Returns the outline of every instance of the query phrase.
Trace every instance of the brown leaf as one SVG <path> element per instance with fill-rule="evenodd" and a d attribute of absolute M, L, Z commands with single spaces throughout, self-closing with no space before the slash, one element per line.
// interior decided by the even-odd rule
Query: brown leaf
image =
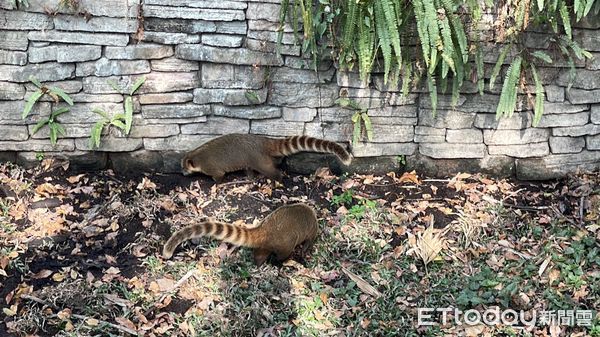
<path fill-rule="evenodd" d="M 415 184 L 420 184 L 420 182 L 416 173 L 417 172 L 413 170 L 412 172 L 405 172 L 398 180 L 399 183 L 407 182 L 411 182 Z"/>
<path fill-rule="evenodd" d="M 32 276 L 33 279 L 41 279 L 49 277 L 53 272 L 51 270 L 43 269 L 33 275 Z"/>
<path fill-rule="evenodd" d="M 376 298 L 380 297 L 383 295 L 378 290 L 371 285 L 365 280 L 361 277 L 359 275 L 355 274 L 344 267 L 342 267 L 342 271 L 353 281 L 357 284 L 357 285 L 363 292 L 372 296 Z"/>
<path fill-rule="evenodd" d="M 79 174 L 79 175 L 68 177 L 67 180 L 69 183 L 74 184 L 78 183 L 81 179 L 81 178 L 85 176 L 85 174 Z"/>

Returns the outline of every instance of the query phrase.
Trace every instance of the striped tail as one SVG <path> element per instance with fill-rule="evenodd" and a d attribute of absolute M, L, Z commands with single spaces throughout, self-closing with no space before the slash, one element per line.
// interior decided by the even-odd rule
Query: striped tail
<path fill-rule="evenodd" d="M 171 258 L 177 246 L 183 242 L 188 240 L 205 236 L 211 237 L 240 246 L 247 246 L 251 247 L 255 245 L 254 238 L 249 232 L 249 230 L 226 223 L 210 221 L 206 221 L 188 226 L 174 233 L 165 244 L 163 248 L 163 257 L 167 259 Z"/>
<path fill-rule="evenodd" d="M 352 157 L 344 147 L 335 142 L 330 141 L 306 136 L 292 136 L 279 141 L 278 151 L 282 156 L 286 156 L 304 151 L 335 154 L 344 165 L 348 165 L 352 162 Z"/>

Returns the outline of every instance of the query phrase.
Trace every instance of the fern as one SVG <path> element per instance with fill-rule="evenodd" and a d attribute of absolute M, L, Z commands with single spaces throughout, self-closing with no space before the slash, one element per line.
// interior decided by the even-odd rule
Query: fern
<path fill-rule="evenodd" d="M 499 56 L 493 69 L 490 75 L 489 89 L 491 90 L 493 89 L 495 84 L 495 80 L 498 75 L 510 48 L 513 47 L 509 44 L 505 45 L 501 51 Z"/>
<path fill-rule="evenodd" d="M 398 27 L 398 22 L 396 16 L 396 11 L 393 4 L 392 0 L 381 0 L 378 1 L 381 5 L 386 22 L 389 31 L 389 35 L 390 41 L 388 42 L 392 45 L 396 57 L 397 65 L 400 69 L 402 62 L 402 57 L 401 50 L 400 37 Z"/>
<path fill-rule="evenodd" d="M 428 90 L 429 90 L 432 109 L 432 115 L 435 116 L 437 111 L 437 89 L 435 79 L 432 75 L 428 73 L 427 76 Z"/>
<path fill-rule="evenodd" d="M 536 127 L 541 119 L 544 109 L 544 102 L 545 98 L 544 89 L 539 78 L 537 71 L 534 65 L 531 63 L 530 68 L 533 76 L 535 87 L 535 93 L 536 97 L 535 98 L 534 113 L 533 126 Z"/>
<path fill-rule="evenodd" d="M 562 20 L 566 35 L 567 35 L 569 39 L 572 39 L 572 35 L 570 19 L 568 9 L 564 0 L 562 0 L 560 5 L 559 12 Z"/>
<path fill-rule="evenodd" d="M 518 55 L 508 69 L 504 81 L 499 102 L 496 113 L 496 119 L 498 119 L 504 115 L 511 116 L 515 109 L 516 105 L 518 88 L 517 87 L 520 76 L 522 59 L 522 55 Z"/>
<path fill-rule="evenodd" d="M 374 1 L 374 13 L 376 26 L 377 30 L 377 34 L 379 39 L 379 45 L 381 49 L 384 62 L 384 83 L 387 84 L 389 74 L 391 69 L 392 59 L 392 53 L 391 38 L 389 34 L 388 26 L 386 24 L 384 9 L 382 3 L 385 1 Z"/>

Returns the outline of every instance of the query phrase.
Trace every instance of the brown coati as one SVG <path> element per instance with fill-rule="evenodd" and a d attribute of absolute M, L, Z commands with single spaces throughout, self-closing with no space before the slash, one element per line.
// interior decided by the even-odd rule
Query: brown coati
<path fill-rule="evenodd" d="M 285 156 L 304 151 L 330 153 L 335 154 L 343 164 L 347 165 L 351 163 L 352 157 L 342 146 L 334 142 L 305 136 L 295 136 L 282 139 L 272 138 L 250 134 L 228 134 L 214 139 L 187 153 L 182 160 L 183 174 L 202 173 L 210 176 L 218 183 L 226 173 L 246 169 L 252 169 L 272 179 L 281 180 L 281 173 L 276 166 L 275 158 Z"/>
<path fill-rule="evenodd" d="M 318 229 L 316 214 L 312 208 L 304 204 L 293 204 L 280 207 L 268 215 L 257 228 L 244 228 L 226 223 L 210 221 L 206 221 L 188 226 L 174 233 L 166 243 L 163 249 L 163 257 L 167 259 L 171 258 L 177 246 L 186 240 L 206 236 L 213 237 L 240 246 L 254 248 L 253 254 L 255 263 L 259 265 L 265 262 L 272 252 L 279 261 L 287 259 L 299 244 L 304 243 L 303 248 L 304 253 L 310 248 L 316 237 Z"/>

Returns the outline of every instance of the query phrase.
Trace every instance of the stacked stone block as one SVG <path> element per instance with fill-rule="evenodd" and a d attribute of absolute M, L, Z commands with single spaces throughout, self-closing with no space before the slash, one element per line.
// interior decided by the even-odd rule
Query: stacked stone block
<path fill-rule="evenodd" d="M 365 84 L 355 72 L 339 71 L 332 62 L 323 61 L 316 72 L 304 56 L 289 23 L 279 24 L 280 0 L 144 0 L 81 0 L 77 10 L 59 5 L 59 0 L 29 0 L 29 8 L 14 10 L 10 0 L 0 0 L 0 152 L 17 153 L 22 161 L 32 160 L 40 152 L 79 158 L 91 166 L 104 167 L 109 159 L 114 166 L 125 168 L 136 163 L 160 170 L 177 170 L 179 153 L 193 148 L 219 135 L 236 132 L 274 136 L 307 135 L 347 143 L 352 137 L 352 111 L 335 105 L 339 97 L 350 98 L 368 110 L 374 129 L 374 139 L 352 146 L 358 170 L 373 170 L 371 163 L 399 163 L 399 156 L 405 156 L 409 167 L 442 175 L 461 170 L 480 170 L 527 179 L 536 179 L 560 176 L 579 168 L 594 169 L 600 165 L 600 22 L 588 19 L 573 29 L 574 38 L 597 57 L 591 60 L 577 60 L 575 81 L 570 89 L 567 62 L 559 61 L 538 68 L 546 90 L 545 114 L 536 128 L 532 127 L 533 113 L 523 92 L 516 112 L 509 118 L 496 119 L 495 112 L 501 84 L 479 96 L 475 83 L 466 82 L 457 103 L 453 106 L 450 95 L 439 93 L 436 117 L 423 84 L 415 86 L 407 96 L 385 83 L 381 74 L 375 73 Z M 68 133 L 55 146 L 51 146 L 47 128 L 33 135 L 33 127 L 40 118 L 65 105 L 44 97 L 26 120 L 20 118 L 26 100 L 36 88 L 29 80 L 31 74 L 46 85 L 60 87 L 73 98 L 75 105 L 59 118 Z M 111 82 L 122 88 L 129 88 L 141 75 L 147 78 L 135 97 L 134 125 L 128 137 L 113 129 L 104 135 L 101 148 L 91 150 L 88 139 L 91 127 L 99 117 L 91 111 L 98 108 L 113 114 L 123 112 L 124 95 L 113 88 Z M 530 32 L 524 41 L 531 48 L 548 49 L 550 39 L 542 32 Z M 489 44 L 485 46 L 486 76 L 490 73 L 500 46 Z M 494 32 L 485 24 L 477 36 L 483 42 L 490 41 Z M 283 31 L 281 46 L 277 45 L 279 29 Z M 494 18 L 486 16 L 482 22 L 492 22 Z M 505 63 L 505 68 L 512 62 L 510 54 Z"/>

